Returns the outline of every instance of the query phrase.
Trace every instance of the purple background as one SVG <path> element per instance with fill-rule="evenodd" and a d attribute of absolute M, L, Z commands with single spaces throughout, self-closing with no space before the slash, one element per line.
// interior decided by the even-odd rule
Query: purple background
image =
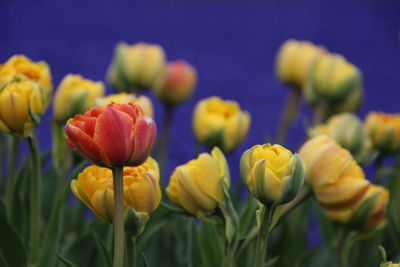
<path fill-rule="evenodd" d="M 35 1 L 31 3 L 0 0 L 1 25 L 0 52 L 0 62 L 5 62 L 12 54 L 23 53 L 35 60 L 44 60 L 50 63 L 55 89 L 64 75 L 71 73 L 79 73 L 90 79 L 103 80 L 116 43 L 120 41 L 131 43 L 142 41 L 161 44 L 164 48 L 169 60 L 185 59 L 197 68 L 199 75 L 199 82 L 193 98 L 177 108 L 172 128 L 168 169 L 166 173 L 170 174 L 174 167 L 191 159 L 194 153 L 194 140 L 191 128 L 192 109 L 199 99 L 214 95 L 238 101 L 252 115 L 252 124 L 247 140 L 228 157 L 234 178 L 238 176 L 238 164 L 241 153 L 251 145 L 272 140 L 266 136 L 274 135 L 287 92 L 284 86 L 275 78 L 274 67 L 275 54 L 280 44 L 288 38 L 309 40 L 325 46 L 331 51 L 343 54 L 363 71 L 365 82 L 365 101 L 359 113 L 363 118 L 369 110 L 399 112 L 400 68 L 400 2 L 376 1 L 357 3 L 310 1 L 148 1 L 84 1 L 67 1 L 61 4 L 54 1 Z M 288 147 L 296 151 L 304 137 L 303 118 L 299 118 L 289 135 Z M 50 145 L 50 108 L 38 131 L 42 149 L 49 149 Z M 154 100 L 157 124 L 160 129 L 163 109 L 158 101 Z M 303 104 L 302 113 L 309 114 L 310 110 Z"/>
<path fill-rule="evenodd" d="M 399 111 L 400 29 L 400 2 L 385 1 L 357 2 L 352 3 L 338 2 L 334 3 L 315 1 L 230 1 L 128 1 L 124 2 L 108 1 L 69 1 L 62 3 L 51 1 L 35 1 L 30 2 L 1 0 L 0 5 L 1 25 L 0 62 L 5 62 L 12 54 L 23 53 L 35 60 L 45 60 L 51 65 L 55 89 L 64 75 L 71 73 L 79 73 L 90 79 L 103 80 L 116 43 L 120 41 L 131 43 L 142 41 L 161 44 L 165 49 L 169 60 L 183 58 L 198 68 L 199 82 L 194 97 L 176 109 L 171 135 L 169 163 L 167 173 L 171 173 L 174 167 L 191 159 L 194 151 L 191 121 L 192 110 L 197 100 L 213 95 L 239 101 L 242 107 L 250 112 L 253 121 L 247 140 L 235 152 L 228 156 L 235 177 L 241 153 L 249 146 L 271 140 L 268 136 L 274 135 L 287 92 L 284 86 L 275 78 L 274 61 L 276 52 L 280 44 L 288 38 L 309 40 L 325 46 L 331 51 L 343 54 L 363 71 L 365 82 L 365 101 L 359 113 L 362 118 L 370 110 Z M 303 126 L 304 118 L 299 118 L 289 135 L 288 148 L 297 149 L 304 136 Z M 50 108 L 39 130 L 42 149 L 50 148 L 51 144 L 49 121 Z M 156 119 L 160 129 L 163 109 L 159 102 L 155 99 Z M 303 114 L 309 114 L 309 108 L 303 105 Z"/>

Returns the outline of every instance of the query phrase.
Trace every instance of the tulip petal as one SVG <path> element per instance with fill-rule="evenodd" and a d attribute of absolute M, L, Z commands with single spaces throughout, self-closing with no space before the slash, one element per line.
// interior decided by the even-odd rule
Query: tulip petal
<path fill-rule="evenodd" d="M 73 144 L 73 148 L 83 155 L 85 158 L 94 163 L 101 166 L 109 166 L 110 164 L 107 157 L 104 152 L 103 148 L 96 144 L 93 139 L 79 128 L 69 123 L 67 123 L 65 127 L 65 131 L 67 136 L 67 141 Z"/>
<path fill-rule="evenodd" d="M 127 164 L 133 166 L 139 165 L 144 162 L 150 153 L 156 137 L 156 126 L 152 118 L 144 116 L 140 116 L 137 120 L 135 125 L 134 134 L 134 148 L 132 156 Z"/>
<path fill-rule="evenodd" d="M 93 206 L 93 212 L 99 217 L 105 221 L 109 222 L 113 222 L 114 214 L 114 194 L 113 190 L 107 189 L 106 189 L 102 191 L 96 191 L 92 198 L 91 202 Z"/>
<path fill-rule="evenodd" d="M 133 120 L 129 115 L 109 106 L 98 116 L 94 132 L 94 139 L 97 144 L 103 148 L 107 155 L 109 161 L 112 166 L 123 166 L 132 153 L 133 149 Z"/>

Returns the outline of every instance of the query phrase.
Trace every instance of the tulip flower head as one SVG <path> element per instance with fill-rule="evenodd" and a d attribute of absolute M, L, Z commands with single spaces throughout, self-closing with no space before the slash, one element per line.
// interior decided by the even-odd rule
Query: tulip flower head
<path fill-rule="evenodd" d="M 124 211 L 129 205 L 137 212 L 144 213 L 148 216 L 159 206 L 161 199 L 161 192 L 159 184 L 159 171 L 157 162 L 149 156 L 146 161 L 141 165 L 134 167 L 126 166 L 123 170 L 124 198 Z M 79 174 L 77 179 L 72 180 L 71 185 L 72 192 L 102 220 L 112 223 L 114 216 L 114 202 L 113 175 L 110 169 L 93 165 L 86 168 Z"/>
<path fill-rule="evenodd" d="M 241 176 L 243 181 L 253 195 L 261 202 L 266 205 L 276 204 L 277 205 L 289 202 L 294 198 L 302 186 L 304 181 L 303 163 L 299 156 L 279 145 L 274 145 L 267 144 L 263 145 L 256 145 L 244 152 L 241 158 L 240 165 Z"/>
<path fill-rule="evenodd" d="M 192 95 L 197 79 L 197 74 L 195 68 L 186 62 L 182 60 L 172 62 L 168 63 L 167 68 L 166 74 L 163 81 L 160 85 L 154 88 L 155 94 L 168 105 L 173 105 L 178 104 L 188 99 Z"/>
<path fill-rule="evenodd" d="M 111 168 L 123 166 L 136 166 L 142 164 L 148 156 L 154 143 L 156 132 L 156 125 L 152 118 L 144 116 L 141 108 L 137 105 L 131 103 L 127 104 L 120 104 L 112 103 L 104 107 L 97 107 L 93 108 L 81 115 L 77 115 L 67 121 L 65 128 L 68 143 L 84 157 L 93 163 L 100 166 Z"/>
<path fill-rule="evenodd" d="M 52 80 L 51 76 L 50 69 L 47 63 L 43 61 L 38 62 L 34 62 L 25 56 L 23 55 L 15 55 L 2 65 L 0 65 L 0 85 L 10 80 L 16 75 L 20 75 L 24 76 L 29 79 L 37 81 L 41 85 L 45 92 L 47 97 L 49 98 L 51 93 L 52 87 Z"/>
<path fill-rule="evenodd" d="M 54 109 L 54 119 L 60 122 L 64 122 L 76 114 L 82 113 L 94 106 L 95 99 L 104 95 L 104 86 L 102 82 L 96 82 L 86 79 L 85 79 L 80 75 L 69 74 L 64 77 L 59 86 L 55 94 L 53 107 Z"/>
<path fill-rule="evenodd" d="M 19 135 L 25 137 L 30 136 L 35 127 L 39 124 L 41 115 L 44 113 L 47 106 L 46 94 L 42 86 L 36 81 L 28 79 L 24 76 L 17 76 L 19 75 L 13 77 L 10 81 L 3 83 L 0 89 L 0 129 L 7 133 Z"/>
<path fill-rule="evenodd" d="M 193 118 L 193 127 L 196 138 L 198 142 L 205 145 L 210 148 L 216 146 L 220 148 L 225 152 L 230 152 L 240 144 L 245 138 L 249 129 L 250 123 L 250 116 L 248 112 L 241 110 L 239 104 L 234 101 L 225 101 L 218 97 L 210 97 L 199 102 L 195 108 Z"/>
<path fill-rule="evenodd" d="M 230 175 L 226 160 L 223 154 L 216 146 L 212 151 L 211 154 L 205 153 L 200 154 L 197 159 L 192 160 L 185 164 L 177 167 L 171 176 L 169 184 L 166 190 L 167 195 L 170 200 L 177 205 L 180 206 L 190 213 L 200 218 L 204 218 L 209 213 L 215 210 L 218 204 L 224 201 L 221 185 L 221 179 L 225 182 L 228 187 L 230 183 Z"/>
<path fill-rule="evenodd" d="M 357 67 L 346 60 L 343 56 L 335 54 L 325 54 L 314 61 L 311 67 L 309 77 L 303 88 L 307 102 L 313 106 L 325 102 L 328 106 L 328 111 L 332 113 L 348 111 L 350 112 L 356 110 L 359 106 L 361 102 L 363 93 L 362 78 L 361 72 Z"/>
<path fill-rule="evenodd" d="M 313 43 L 306 41 L 299 41 L 291 39 L 283 43 L 279 50 L 276 62 L 277 75 L 282 82 L 287 83 L 292 85 L 296 88 L 301 89 L 307 80 L 309 71 L 312 64 L 315 60 L 326 52 L 325 48 L 313 44 Z"/>
<path fill-rule="evenodd" d="M 383 155 L 387 155 L 396 153 L 400 152 L 400 114 L 388 114 L 381 112 L 372 112 L 367 115 L 365 121 L 365 125 L 368 133 L 373 143 L 373 147 L 377 149 Z"/>
<path fill-rule="evenodd" d="M 351 152 L 358 162 L 363 162 L 368 156 L 372 149 L 372 145 L 365 128 L 364 125 L 359 118 L 355 115 L 351 113 L 340 113 L 342 114 L 335 115 L 330 118 L 326 124 L 321 124 L 309 130 L 309 134 L 311 137 L 319 135 L 324 134 L 328 136 L 334 140 L 340 145 Z"/>
<path fill-rule="evenodd" d="M 108 104 L 112 103 L 112 102 L 120 104 L 125 104 L 132 103 L 140 106 L 142 109 L 145 116 L 153 117 L 153 106 L 151 101 L 150 98 L 144 95 L 140 95 L 138 96 L 134 94 L 123 93 L 119 93 L 117 94 L 113 94 L 103 97 L 97 98 L 95 101 L 95 105 L 98 106 L 105 106 Z"/>
<path fill-rule="evenodd" d="M 119 43 L 116 47 L 113 62 L 112 62 L 107 74 L 107 78 L 110 84 L 111 84 L 121 92 L 131 92 L 134 90 L 145 88 L 154 88 L 160 82 L 164 75 L 166 67 L 164 50 L 159 45 L 155 45 L 144 43 L 138 43 L 134 45 L 128 45 L 124 43 Z"/>

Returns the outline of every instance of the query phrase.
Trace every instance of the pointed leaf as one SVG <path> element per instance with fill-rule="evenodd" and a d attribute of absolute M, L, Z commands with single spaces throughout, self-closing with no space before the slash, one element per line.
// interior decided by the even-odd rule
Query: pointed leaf
<path fill-rule="evenodd" d="M 98 249 L 99 250 L 105 264 L 105 266 L 110 267 L 112 266 L 112 262 L 110 252 L 109 252 L 105 243 L 96 231 L 92 230 L 92 233 L 96 242 Z"/>

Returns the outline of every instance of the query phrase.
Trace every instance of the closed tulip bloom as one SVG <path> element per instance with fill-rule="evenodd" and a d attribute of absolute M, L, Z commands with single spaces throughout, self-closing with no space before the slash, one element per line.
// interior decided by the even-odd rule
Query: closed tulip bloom
<path fill-rule="evenodd" d="M 306 99 L 311 105 L 314 105 L 323 102 L 327 103 L 330 110 L 337 108 L 340 109 L 349 109 L 345 111 L 353 111 L 357 109 L 362 95 L 362 77 L 361 73 L 357 67 L 346 60 L 343 56 L 336 54 L 325 54 L 314 61 L 311 67 L 309 78 L 304 88 Z"/>
<path fill-rule="evenodd" d="M 113 181 L 112 170 L 93 165 L 86 168 L 79 174 L 77 179 L 72 180 L 71 185 L 72 192 L 88 207 L 94 212 L 96 216 L 105 221 L 112 223 L 114 216 L 114 200 Z M 150 157 L 142 164 L 135 167 L 124 167 L 123 173 L 124 193 L 124 210 L 130 205 L 137 212 L 145 213 L 149 215 L 157 208 L 161 200 L 161 192 L 159 184 L 159 171 L 157 162 Z"/>
<path fill-rule="evenodd" d="M 172 62 L 168 63 L 167 68 L 166 74 L 163 81 L 159 84 L 161 85 L 154 88 L 155 94 L 168 105 L 173 105 L 178 104 L 188 99 L 192 94 L 197 81 L 197 73 L 194 67 L 182 60 Z"/>
<path fill-rule="evenodd" d="M 276 61 L 277 74 L 279 78 L 282 82 L 290 84 L 294 86 L 300 90 L 308 78 L 309 71 L 312 64 L 315 60 L 326 52 L 326 51 L 323 47 L 315 45 L 313 43 L 306 41 L 300 41 L 292 39 L 289 39 L 281 45 Z"/>
<path fill-rule="evenodd" d="M 346 150 L 342 148 L 332 139 L 325 135 L 319 135 L 306 142 L 300 149 L 299 154 L 305 165 L 305 180 L 311 186 L 318 201 L 323 208 L 339 210 L 349 209 L 355 206 L 368 190 L 370 183 L 365 179 L 365 175 L 362 169 L 355 161 L 350 153 Z"/>
<path fill-rule="evenodd" d="M 386 155 L 396 153 L 400 151 L 400 114 L 389 114 L 381 112 L 370 112 L 367 116 L 365 120 L 365 124 L 368 134 L 372 141 L 374 149 L 375 147 L 382 155 Z"/>
<path fill-rule="evenodd" d="M 374 185 L 371 185 L 366 193 L 356 206 L 351 209 L 335 211 L 335 210 L 328 211 L 328 214 L 332 220 L 339 222 L 343 224 L 348 224 L 351 228 L 364 233 L 372 232 L 382 227 L 385 223 L 385 218 L 386 210 L 389 200 L 389 194 L 387 190 L 383 187 Z"/>
<path fill-rule="evenodd" d="M 64 77 L 59 86 L 55 94 L 53 107 L 54 111 L 54 119 L 60 122 L 65 122 L 71 117 L 77 114 L 82 113 L 94 106 L 95 99 L 104 95 L 104 84 L 101 82 L 96 82 L 86 79 L 85 79 L 80 75 L 69 74 Z"/>
<path fill-rule="evenodd" d="M 19 135 L 24 137 L 28 137 L 39 123 L 41 115 L 44 113 L 47 106 L 46 94 L 38 82 L 28 79 L 23 76 L 14 76 L 10 81 L 3 84 L 0 90 L 0 129 L 7 133 Z"/>
<path fill-rule="evenodd" d="M 360 119 L 355 115 L 351 113 L 341 113 L 333 116 L 328 120 L 326 124 L 322 124 L 318 125 L 310 130 L 309 133 L 311 137 L 319 135 L 324 134 L 328 136 L 334 140 L 341 146 L 351 152 L 358 162 L 363 161 L 371 149 L 371 142 L 368 136 L 364 125 Z"/>
<path fill-rule="evenodd" d="M 154 143 L 156 132 L 156 125 L 152 118 L 144 116 L 140 107 L 131 103 L 127 104 L 120 104 L 112 103 L 104 107 L 97 107 L 93 108 L 81 115 L 79 114 L 68 120 L 65 127 L 66 134 L 68 143 L 84 157 L 95 164 L 104 167 L 112 168 L 123 166 L 136 166 L 142 164 L 148 156 Z"/>
<path fill-rule="evenodd" d="M 197 159 L 192 160 L 185 164 L 177 167 L 171 176 L 169 184 L 166 190 L 167 195 L 170 200 L 177 205 L 182 207 L 190 213 L 200 218 L 204 218 L 209 213 L 215 210 L 218 204 L 224 201 L 221 185 L 222 179 L 228 187 L 230 183 L 230 175 L 226 160 L 223 154 L 218 148 L 214 148 L 211 153 L 212 154 L 204 153 L 200 154 Z"/>
<path fill-rule="evenodd" d="M 153 106 L 151 101 L 150 98 L 144 95 L 140 95 L 138 96 L 134 94 L 123 93 L 119 93 L 117 94 L 113 94 L 103 97 L 96 99 L 95 104 L 97 106 L 105 106 L 108 104 L 112 103 L 112 102 L 120 104 L 125 104 L 132 103 L 138 105 L 142 108 L 144 115 L 147 116 L 153 117 Z"/>
<path fill-rule="evenodd" d="M 121 43 L 116 46 L 114 58 L 108 71 L 107 76 L 109 83 L 122 92 L 130 92 L 134 90 L 145 88 L 153 88 L 160 82 L 164 75 L 166 66 L 164 49 L 158 45 L 143 43 L 138 43 L 134 45 L 130 45 L 123 43 Z"/>
<path fill-rule="evenodd" d="M 218 97 L 210 97 L 199 102 L 195 108 L 193 118 L 193 127 L 196 138 L 198 142 L 204 144 L 209 147 L 217 146 L 225 152 L 231 151 L 239 145 L 245 138 L 249 129 L 251 119 L 249 113 L 241 110 L 239 104 L 236 102 L 227 100 L 225 101 Z"/>
<path fill-rule="evenodd" d="M 261 202 L 266 205 L 281 204 L 291 201 L 296 195 L 302 186 L 304 181 L 303 163 L 299 156 L 279 145 L 274 145 L 266 144 L 264 145 L 256 145 L 244 152 L 241 158 L 240 165 L 241 176 L 243 181 L 253 195 Z"/>
<path fill-rule="evenodd" d="M 49 97 L 51 93 L 52 87 L 52 80 L 49 65 L 44 61 L 34 62 L 25 56 L 23 55 L 15 55 L 2 65 L 0 65 L 0 85 L 5 82 L 9 80 L 15 75 L 22 75 L 30 79 L 37 81 L 43 88 L 45 92 L 47 97 Z"/>

